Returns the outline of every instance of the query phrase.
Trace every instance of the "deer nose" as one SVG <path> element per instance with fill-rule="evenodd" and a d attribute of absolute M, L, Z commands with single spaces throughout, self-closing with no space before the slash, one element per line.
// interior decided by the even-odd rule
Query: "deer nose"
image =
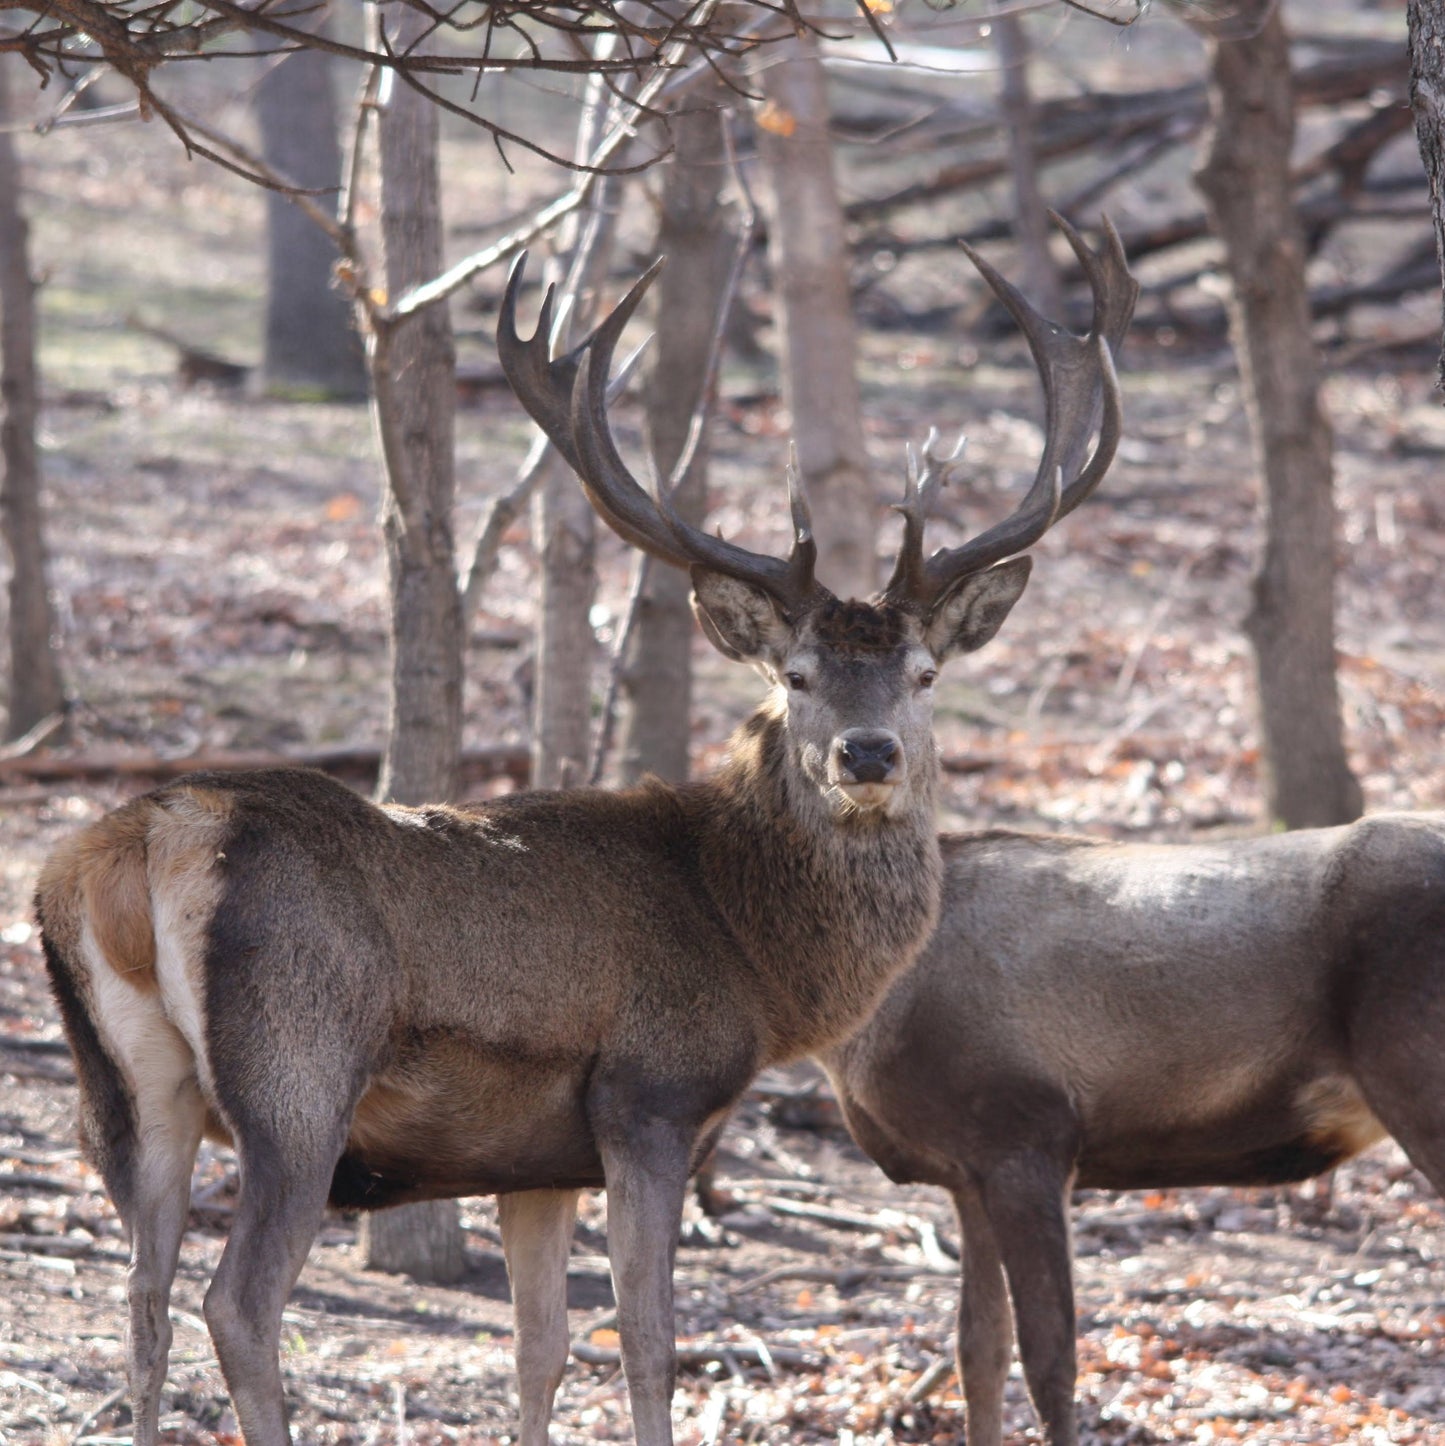
<path fill-rule="evenodd" d="M 834 760 L 839 772 L 859 783 L 881 783 L 890 781 L 902 759 L 902 746 L 897 736 L 890 731 L 873 729 L 852 729 L 838 736 L 834 743 Z"/>

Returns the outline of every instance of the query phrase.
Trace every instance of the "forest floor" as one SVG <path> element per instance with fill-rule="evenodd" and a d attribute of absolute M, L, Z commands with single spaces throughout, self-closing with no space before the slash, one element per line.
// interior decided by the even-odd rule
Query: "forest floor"
<path fill-rule="evenodd" d="M 385 587 L 377 527 L 377 470 L 364 408 L 270 403 L 245 394 L 178 387 L 166 348 L 124 326 L 135 305 L 201 344 L 254 356 L 260 201 L 224 177 L 177 162 L 172 141 L 143 130 L 118 157 L 64 132 L 31 146 L 37 255 L 47 274 L 45 453 L 54 571 L 76 714 L 51 778 L 0 773 L 0 1440 L 23 1446 L 128 1440 L 121 1348 L 126 1247 L 100 1183 L 73 1150 L 74 1083 L 44 979 L 28 901 L 46 849 L 146 784 L 144 777 L 81 776 L 84 760 L 377 747 L 385 723 Z M 947 827 L 1009 826 L 1171 840 L 1258 832 L 1262 791 L 1248 651 L 1240 630 L 1260 528 L 1239 388 L 1228 349 L 1170 336 L 1132 340 L 1126 357 L 1127 439 L 1103 492 L 1040 545 L 1034 583 L 997 642 L 939 686 Z M 1391 1145 L 1336 1171 L 1331 1192 L 1218 1190 L 1082 1196 L 1076 1204 L 1083 1439 L 1091 1442 L 1445 1442 L 1445 1207 Z M 962 1441 L 957 1381 L 919 1382 L 948 1351 L 957 1291 L 952 1212 L 938 1191 L 892 1188 L 819 1107 L 785 1099 L 807 1079 L 799 1068 L 747 1102 L 726 1135 L 719 1181 L 736 1205 L 715 1227 L 690 1206 L 678 1262 L 678 1327 L 689 1353 L 674 1408 L 682 1441 Z M 1353 365 L 1335 365 L 1326 392 L 1337 441 L 1340 681 L 1350 756 L 1371 809 L 1445 807 L 1445 420 L 1431 394 L 1431 357 L 1370 352 L 1357 341 Z M 514 1433 L 507 1291 L 492 1202 L 466 1201 L 470 1274 L 458 1288 L 421 1287 L 359 1269 L 354 1218 L 329 1218 L 285 1317 L 284 1370 L 299 1440 L 318 1443 L 491 1442 Z M 1012 337 L 899 330 L 873 291 L 864 343 L 865 410 L 881 478 L 929 425 L 969 429 L 971 464 L 936 527 L 941 544 L 1005 511 L 1037 455 L 1037 402 L 1024 348 Z M 199 1309 L 222 1245 L 234 1181 L 230 1157 L 206 1147 L 173 1303 L 176 1334 L 164 1420 L 176 1443 L 234 1443 L 237 1433 Z M 715 447 L 712 520 L 746 543 L 773 545 L 782 535 L 779 479 L 787 426 L 771 377 L 729 363 Z M 467 747 L 524 743 L 535 557 L 519 526 L 489 588 L 468 649 Z M 596 1360 L 572 1362 L 557 1403 L 557 1442 L 629 1438 L 605 1265 L 606 1202 L 585 1200 L 570 1272 L 575 1336 Z M 526 443 L 524 419 L 509 395 L 483 387 L 459 417 L 460 538 L 469 538 L 486 498 L 509 483 Z M 752 684 L 699 644 L 695 759 L 706 768 L 753 697 Z M 598 685 L 628 579 L 625 550 L 602 539 Z M 941 293 L 974 288 L 961 257 L 933 256 L 925 284 Z M 1018 1373 L 1008 1383 L 1011 1442 L 1038 1439 Z M 465 355 L 491 326 L 484 299 L 457 305 Z M 637 408 L 621 405 L 618 432 L 635 443 Z"/>

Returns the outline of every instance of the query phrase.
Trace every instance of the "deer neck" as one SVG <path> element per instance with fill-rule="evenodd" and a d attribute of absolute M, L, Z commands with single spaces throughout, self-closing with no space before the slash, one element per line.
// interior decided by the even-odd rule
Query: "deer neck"
<path fill-rule="evenodd" d="M 876 812 L 841 818 L 791 758 L 784 722 L 762 711 L 735 734 L 729 763 L 705 786 L 712 798 L 702 838 L 704 873 L 717 904 L 756 967 L 764 993 L 763 1012 L 770 1023 L 769 1063 L 810 1053 L 853 1032 L 867 1018 L 894 977 L 911 962 L 931 932 L 938 911 L 941 871 L 934 810 L 936 764 L 931 756 L 918 765 L 907 806 L 886 817 Z"/>

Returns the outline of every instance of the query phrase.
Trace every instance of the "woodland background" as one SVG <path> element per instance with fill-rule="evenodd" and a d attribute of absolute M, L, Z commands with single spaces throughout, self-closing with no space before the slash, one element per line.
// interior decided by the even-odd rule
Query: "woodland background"
<path fill-rule="evenodd" d="M 28 901 L 43 853 L 73 829 L 162 777 L 194 765 L 281 756 L 311 759 L 369 790 L 386 753 L 391 672 L 383 478 L 365 404 L 268 396 L 264 367 L 267 195 L 183 149 L 161 123 L 70 124 L 32 133 L 55 102 L 5 57 L 39 299 L 43 501 L 65 710 L 0 755 L 0 1433 L 19 1443 L 126 1439 L 120 1336 L 124 1249 L 114 1212 L 72 1147 L 73 1082 L 40 962 Z M 1202 115 L 1203 46 L 1161 5 L 1121 31 L 1060 4 L 1025 13 L 1043 195 L 1089 228 L 1105 208 L 1127 239 L 1183 234 L 1176 245 L 1130 251 L 1145 294 L 1123 358 L 1127 438 L 1100 494 L 1043 541 L 1030 590 L 996 643 L 946 676 L 938 698 L 946 828 L 1019 827 L 1168 840 L 1254 832 L 1268 825 L 1250 650 L 1241 629 L 1261 537 L 1258 481 L 1222 301 L 1230 286 L 1190 177 Z M 1088 1440 L 1445 1442 L 1443 1207 L 1391 1146 L 1339 1171 L 1328 1193 L 1203 1191 L 1080 1199 L 1081 1407 Z M 1356 172 L 1320 158 L 1406 97 L 1402 5 L 1286 4 L 1296 76 L 1327 76 L 1300 111 L 1295 162 L 1334 458 L 1338 685 L 1348 759 L 1369 810 L 1445 805 L 1445 423 L 1434 388 L 1440 300 L 1424 175 L 1408 124 L 1369 149 Z M 847 1140 L 819 1082 L 803 1069 L 763 1080 L 727 1134 L 716 1182 L 731 1198 L 719 1220 L 690 1209 L 679 1272 L 682 1440 L 958 1440 L 961 1409 L 945 1366 L 956 1287 L 952 1217 L 933 1191 L 893 1189 Z M 825 48 L 873 509 L 866 524 L 887 555 L 905 441 L 968 432 L 967 462 L 934 525 L 941 542 L 1004 513 L 1036 459 L 1040 421 L 1031 364 L 955 242 L 971 236 L 1019 274 L 991 16 L 967 5 L 890 17 L 906 63 L 893 67 L 866 29 Z M 296 1293 L 283 1360 L 306 1441 L 492 1441 L 512 1431 L 506 1285 L 491 1202 L 466 1201 L 464 1278 L 441 1286 L 362 1269 L 355 1219 L 331 1220 Z M 782 400 L 767 257 L 752 248 L 721 358 L 707 482 L 708 523 L 753 546 L 783 543 L 782 467 L 793 422 Z M 533 764 L 539 552 L 525 507 L 510 524 L 466 628 L 460 796 L 518 787 Z M 514 487 L 532 428 L 500 379 L 491 340 L 502 274 L 492 267 L 450 302 L 458 354 L 455 530 L 464 558 L 493 501 Z M 447 261 L 475 252 L 564 190 L 573 178 L 535 154 L 448 115 L 440 142 Z M 224 1238 L 232 1166 L 206 1146 L 175 1303 L 181 1308 L 167 1423 L 185 1443 L 235 1439 L 198 1301 Z M 605 1266 L 605 1199 L 584 1206 L 571 1277 L 578 1351 L 559 1400 L 558 1441 L 627 1437 Z M 561 154 L 572 151 L 583 82 L 508 74 L 483 80 L 476 108 Z M 603 713 L 634 580 L 627 550 L 602 529 L 586 671 L 591 723 Z M 224 133 L 255 139 L 257 64 L 217 60 L 166 76 L 167 96 Z M 755 699 L 755 686 L 694 638 L 689 760 L 704 770 Z M 651 255 L 664 185 L 661 166 L 628 183 L 601 289 L 612 299 Z M 733 203 L 758 181 L 757 106 L 723 167 Z M 639 456 L 642 407 L 632 394 L 616 406 L 618 433 Z M 1014 1440 L 1030 1440 L 1031 1416 L 1018 1381 L 1010 1383 Z M 115 76 L 96 81 L 98 107 L 127 103 L 131 91 Z"/>

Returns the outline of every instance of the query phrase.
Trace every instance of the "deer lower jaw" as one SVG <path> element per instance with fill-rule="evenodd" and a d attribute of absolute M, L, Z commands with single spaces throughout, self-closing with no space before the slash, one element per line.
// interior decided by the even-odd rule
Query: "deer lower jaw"
<path fill-rule="evenodd" d="M 851 782 L 837 781 L 831 786 L 842 804 L 844 812 L 889 811 L 901 793 L 895 782 Z"/>

